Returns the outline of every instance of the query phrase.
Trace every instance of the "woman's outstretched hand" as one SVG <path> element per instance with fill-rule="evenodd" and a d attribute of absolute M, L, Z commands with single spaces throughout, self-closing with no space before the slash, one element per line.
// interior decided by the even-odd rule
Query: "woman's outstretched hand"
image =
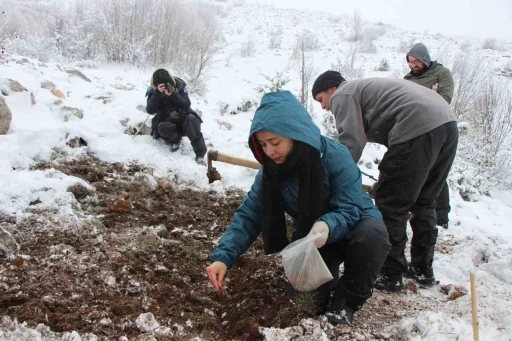
<path fill-rule="evenodd" d="M 206 271 L 208 275 L 210 281 L 213 286 L 217 292 L 221 292 L 224 288 L 223 281 L 227 271 L 227 266 L 223 263 L 219 261 L 215 261 L 217 262 L 214 262 L 206 268 Z"/>

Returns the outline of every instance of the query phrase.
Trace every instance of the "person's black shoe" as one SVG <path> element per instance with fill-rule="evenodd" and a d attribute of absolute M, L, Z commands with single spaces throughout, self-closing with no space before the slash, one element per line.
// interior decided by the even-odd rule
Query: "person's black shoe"
<path fill-rule="evenodd" d="M 381 290 L 391 291 L 394 292 L 398 292 L 403 290 L 403 282 L 402 275 L 392 275 L 388 276 L 388 275 L 381 274 L 377 279 L 374 284 L 374 288 Z"/>
<path fill-rule="evenodd" d="M 408 270 L 405 274 L 405 278 L 406 277 L 413 280 L 422 286 L 426 287 L 430 287 L 435 286 L 436 282 L 434 274 L 433 269 L 430 267 L 426 269 L 420 269 L 420 268 L 409 265 Z"/>
<path fill-rule="evenodd" d="M 326 317 L 331 324 L 336 325 L 342 324 L 347 325 L 352 325 L 353 321 L 353 316 L 356 310 L 347 305 L 346 301 L 343 299 L 336 300 L 334 297 L 332 304 L 329 310 L 325 314 Z"/>

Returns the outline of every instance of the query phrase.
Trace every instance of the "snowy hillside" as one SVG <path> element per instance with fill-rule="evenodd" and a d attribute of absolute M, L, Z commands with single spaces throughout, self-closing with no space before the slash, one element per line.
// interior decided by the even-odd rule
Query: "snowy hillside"
<path fill-rule="evenodd" d="M 240 192 L 249 190 L 256 170 L 214 162 L 223 179 L 209 185 L 205 168 L 195 163 L 191 145 L 186 138 L 179 152 L 171 153 L 168 146 L 144 133 L 136 136 L 129 134 L 147 119 L 145 94 L 154 67 L 143 69 L 131 66 L 94 63 L 58 63 L 8 53 L 0 62 L 0 90 L 13 115 L 9 133 L 0 136 L 0 225 L 22 245 L 16 260 L 0 258 L 0 310 L 4 315 L 0 323 L 0 340 L 90 340 L 107 338 L 119 340 L 122 335 L 129 339 L 169 339 L 173 336 L 199 340 L 208 339 L 224 328 L 222 310 L 213 311 L 217 300 L 204 274 L 208 254 L 242 198 Z M 372 53 L 361 52 L 349 41 L 351 18 L 316 12 L 303 12 L 228 1 L 219 3 L 225 41 L 205 79 L 205 92 L 191 94 L 192 107 L 202 114 L 202 130 L 208 147 L 230 155 L 253 159 L 247 143 L 251 119 L 262 95 L 259 89 L 269 89 L 276 78 L 288 80 L 284 88 L 299 96 L 301 86 L 296 56 L 297 36 L 307 37 L 311 49 L 307 51 L 312 71 L 311 84 L 318 74 L 336 66 L 350 70 L 348 77 L 403 77 L 408 71 L 404 55 L 413 43 L 422 42 L 430 49 L 431 56 L 450 68 L 460 52 L 479 52 L 497 72 L 511 68 L 512 42 L 498 42 L 499 49 L 482 49 L 483 40 L 426 35 L 398 30 L 384 24 L 368 24 L 374 38 L 364 48 Z M 294 335 L 304 335 L 303 340 L 337 339 L 472 340 L 471 302 L 469 294 L 450 301 L 439 287 L 450 284 L 469 289 L 469 273 L 476 273 L 481 340 L 512 340 L 512 230 L 508 222 L 512 212 L 512 192 L 496 188 L 488 195 L 476 194 L 476 201 L 465 201 L 459 192 L 461 183 L 469 166 L 458 159 L 451 175 L 451 227 L 447 230 L 440 230 L 434 267 L 440 285 L 429 289 L 408 290 L 405 294 L 376 294 L 374 299 L 361 313 L 360 322 L 351 330 L 332 329 L 319 316 L 296 323 L 300 330 L 269 323 L 261 325 L 259 337 L 269 340 L 289 340 Z M 218 322 L 201 325 L 201 318 L 187 320 L 190 310 L 177 308 L 172 322 L 147 315 L 159 302 L 145 302 L 144 309 L 129 311 L 130 316 L 120 322 L 122 332 L 102 335 L 80 326 L 103 324 L 108 330 L 113 318 L 105 312 L 93 318 L 78 317 L 68 310 L 70 321 L 79 319 L 81 324 L 64 324 L 31 317 L 15 309 L 31 300 L 14 278 L 22 278 L 25 270 L 55 262 L 68 260 L 77 266 L 85 264 L 88 250 L 64 241 L 64 236 L 94 239 L 93 247 L 101 248 L 101 243 L 119 238 L 119 250 L 102 250 L 104 258 L 129 257 L 130 252 L 142 246 L 134 242 L 142 231 L 153 237 L 162 222 L 150 214 L 117 219 L 128 229 L 114 230 L 105 222 L 113 216 L 105 209 L 108 203 L 126 191 L 134 198 L 143 191 L 166 190 L 161 180 L 168 180 L 182 200 L 172 215 L 188 214 L 186 200 L 197 201 L 208 209 L 195 211 L 177 226 L 165 225 L 170 234 L 163 248 L 174 247 L 187 237 L 186 245 L 196 239 L 205 243 L 196 265 L 199 273 L 187 272 L 188 280 L 179 290 L 194 292 L 201 285 L 205 316 L 216 315 Z M 385 151 L 385 147 L 368 145 L 359 166 L 365 172 L 378 177 L 377 161 Z M 55 295 L 35 296 L 33 309 L 59 309 L 58 298 L 81 294 L 56 287 Z M 325 134 L 333 134 L 332 121 L 311 98 L 310 90 L 307 95 L 311 115 Z M 122 281 L 110 272 L 101 277 L 121 297 L 130 296 L 120 286 Z M 108 196 L 101 191 L 120 179 L 126 182 L 125 187 L 109 188 Z M 254 334 L 228 334 L 234 339 L 259 339 Z M 43 241 L 48 243 L 47 254 L 34 252 Z M 262 258 L 262 252 L 253 251 L 247 263 Z M 79 185 L 86 193 L 85 198 L 69 188 Z M 148 194 L 136 204 L 151 207 Z M 202 216 L 224 213 L 218 221 Z M 180 269 L 166 269 L 165 276 L 169 278 Z M 90 175 L 95 169 L 101 177 L 92 181 Z M 146 188 L 130 189 L 130 181 Z M 266 305 L 256 315 L 264 317 Z M 90 172 L 82 175 L 76 165 Z M 87 281 L 83 275 L 71 281 Z M 148 252 L 145 259 L 150 264 L 152 255 Z M 365 176 L 363 182 L 371 184 L 372 180 Z M 88 264 L 97 271 L 105 269 Z M 163 216 L 167 208 L 159 207 Z"/>

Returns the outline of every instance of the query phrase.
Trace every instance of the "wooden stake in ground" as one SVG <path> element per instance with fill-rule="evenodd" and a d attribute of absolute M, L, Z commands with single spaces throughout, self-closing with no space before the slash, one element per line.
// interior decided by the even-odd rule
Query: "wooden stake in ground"
<path fill-rule="evenodd" d="M 479 328 L 478 323 L 477 308 L 476 287 L 475 273 L 470 273 L 470 282 L 471 291 L 472 313 L 472 319 L 473 333 L 473 337 L 474 341 L 479 341 Z"/>

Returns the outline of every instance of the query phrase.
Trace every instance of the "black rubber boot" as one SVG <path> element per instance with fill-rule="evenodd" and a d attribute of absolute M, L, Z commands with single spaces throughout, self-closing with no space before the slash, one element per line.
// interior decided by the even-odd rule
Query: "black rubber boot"
<path fill-rule="evenodd" d="M 403 290 L 403 282 L 402 275 L 387 275 L 381 274 L 377 279 L 374 284 L 374 288 L 382 290 L 394 292 L 398 292 Z"/>
<path fill-rule="evenodd" d="M 353 321 L 353 316 L 356 310 L 349 306 L 344 299 L 338 299 L 334 298 L 330 308 L 325 314 L 329 322 L 334 325 L 344 324 L 347 325 L 352 325 Z"/>

